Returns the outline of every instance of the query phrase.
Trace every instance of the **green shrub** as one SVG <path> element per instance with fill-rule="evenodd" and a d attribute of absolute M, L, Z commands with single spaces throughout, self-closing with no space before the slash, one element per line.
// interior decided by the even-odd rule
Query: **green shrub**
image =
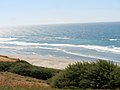
<path fill-rule="evenodd" d="M 34 66 L 28 63 L 19 62 L 13 66 L 9 69 L 10 72 L 15 73 L 21 75 L 33 77 L 38 79 L 42 79 L 45 80 L 52 77 L 52 75 L 53 77 L 56 71 L 55 70 L 42 67 L 40 67 Z"/>
<path fill-rule="evenodd" d="M 22 63 L 31 64 L 26 61 L 22 60 L 18 60 L 17 63 Z"/>
<path fill-rule="evenodd" d="M 119 87 L 120 89 L 120 67 L 118 67 L 113 71 L 111 72 L 110 81 L 108 84 L 108 86 L 111 86 L 109 87 L 114 88 Z"/>
<path fill-rule="evenodd" d="M 108 62 L 103 60 L 100 60 L 95 63 L 93 62 L 90 63 L 86 62 L 80 63 L 80 62 L 70 65 L 63 71 L 58 74 L 51 79 L 49 81 L 51 86 L 59 88 L 72 88 L 70 89 L 80 88 L 87 89 L 85 88 L 98 89 L 113 89 L 120 88 L 120 69 L 116 64 L 115 66 L 112 62 Z"/>
<path fill-rule="evenodd" d="M 15 64 L 14 62 L 0 62 L 0 71 L 8 71 L 11 66 Z"/>
<path fill-rule="evenodd" d="M 14 73 L 25 76 L 35 77 L 34 78 L 46 80 L 46 79 L 50 78 L 60 71 L 60 70 L 53 69 L 49 68 L 39 67 L 32 65 L 27 62 L 22 60 L 23 61 L 11 62 L 0 62 L 0 71 L 6 71 Z"/>
<path fill-rule="evenodd" d="M 28 71 L 28 67 L 29 69 L 32 65 L 20 62 L 18 64 L 17 62 L 14 66 L 10 67 L 9 72 L 16 73 L 22 75 L 29 76 L 30 74 Z"/>
<path fill-rule="evenodd" d="M 117 65 L 114 65 L 113 62 L 109 62 L 101 60 L 102 61 L 98 61 L 96 64 L 97 71 L 96 72 L 96 76 L 97 76 L 95 80 L 93 81 L 98 83 L 95 83 L 93 88 L 103 88 L 101 89 L 107 88 L 111 88 L 110 85 L 107 84 L 113 79 L 109 77 L 111 77 L 111 73 L 117 68 Z M 94 77 L 93 76 L 93 78 L 94 78 Z"/>

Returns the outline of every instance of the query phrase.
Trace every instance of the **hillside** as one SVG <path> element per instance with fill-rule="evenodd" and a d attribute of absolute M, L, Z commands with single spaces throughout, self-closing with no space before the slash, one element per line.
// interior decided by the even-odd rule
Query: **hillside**
<path fill-rule="evenodd" d="M 58 90 L 58 88 L 61 89 L 74 89 L 78 90 L 83 89 L 120 89 L 120 66 L 118 66 L 112 62 L 110 61 L 103 60 L 99 60 L 95 62 L 77 62 L 74 64 L 69 65 L 68 67 L 63 70 L 54 69 L 50 68 L 41 67 L 33 65 L 23 60 L 17 60 L 13 62 L 14 61 L 6 61 L 2 60 L 0 63 L 0 90 Z M 2 58 L 6 58 L 8 59 L 10 57 L 2 56 Z M 12 58 L 10 59 L 12 60 Z"/>
<path fill-rule="evenodd" d="M 45 82 L 47 81 L 42 80 L 29 77 L 25 76 L 20 76 L 22 75 L 15 74 L 8 72 L 0 72 L 0 90 L 58 90 L 53 88 L 52 88 Z"/>
<path fill-rule="evenodd" d="M 14 58 L 2 55 L 0 55 L 0 62 L 15 62 L 21 60 L 18 58 Z"/>
<path fill-rule="evenodd" d="M 0 55 L 0 90 L 34 90 L 32 89 L 37 90 L 57 90 L 53 88 L 51 88 L 51 86 L 47 84 L 47 77 L 51 77 L 53 74 L 58 72 L 58 70 L 52 69 L 41 67 L 34 66 L 25 61 L 15 58 L 13 58 L 6 56 Z M 40 79 L 37 79 L 38 78 Z"/>

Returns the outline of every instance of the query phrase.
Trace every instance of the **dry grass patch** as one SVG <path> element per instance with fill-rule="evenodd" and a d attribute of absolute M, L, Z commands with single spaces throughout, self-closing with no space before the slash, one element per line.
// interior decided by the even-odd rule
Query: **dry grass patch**
<path fill-rule="evenodd" d="M 50 87 L 45 81 L 32 78 L 28 77 L 26 77 L 15 74 L 8 72 L 0 72 L 0 87 L 2 86 L 6 86 L 10 87 L 8 86 L 13 87 L 39 87 L 46 88 L 50 88 Z"/>

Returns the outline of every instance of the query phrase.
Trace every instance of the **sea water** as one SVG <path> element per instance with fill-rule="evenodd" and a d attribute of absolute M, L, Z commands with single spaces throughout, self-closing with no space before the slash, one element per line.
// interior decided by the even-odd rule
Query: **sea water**
<path fill-rule="evenodd" d="M 0 28 L 0 54 L 5 54 L 3 53 L 11 54 L 16 55 L 14 54 L 21 55 L 38 55 L 47 56 L 60 57 L 68 59 L 81 60 L 94 60 L 101 59 L 110 60 L 118 62 L 120 62 L 120 22 L 111 22 L 109 23 L 91 23 L 63 24 L 43 25 L 34 25 L 10 27 Z"/>

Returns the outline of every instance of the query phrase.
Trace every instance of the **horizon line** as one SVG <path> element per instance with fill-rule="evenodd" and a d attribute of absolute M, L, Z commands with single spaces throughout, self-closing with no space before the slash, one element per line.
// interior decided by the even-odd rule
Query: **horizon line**
<path fill-rule="evenodd" d="M 94 23 L 92 24 L 97 23 L 120 23 L 120 21 L 97 21 L 95 22 L 70 22 L 56 23 L 46 23 L 32 24 L 23 24 L 19 25 L 21 24 L 11 25 L 6 25 L 0 26 L 0 28 L 3 27 L 13 27 L 26 26 L 33 26 L 46 25 L 57 25 L 70 24 L 88 24 L 92 23 L 90 24 Z"/>

